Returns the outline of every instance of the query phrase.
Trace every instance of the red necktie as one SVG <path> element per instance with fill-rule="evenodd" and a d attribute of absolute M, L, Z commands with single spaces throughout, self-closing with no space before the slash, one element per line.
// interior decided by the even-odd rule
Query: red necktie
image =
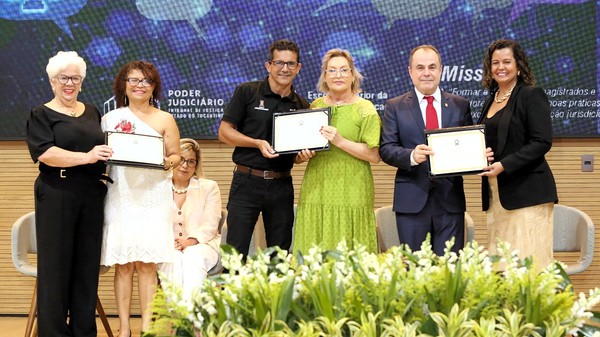
<path fill-rule="evenodd" d="M 438 119 L 436 111 L 433 105 L 434 96 L 425 96 L 424 98 L 426 99 L 428 103 L 426 109 L 426 128 L 427 130 L 431 129 L 435 129 L 439 128 Z"/>

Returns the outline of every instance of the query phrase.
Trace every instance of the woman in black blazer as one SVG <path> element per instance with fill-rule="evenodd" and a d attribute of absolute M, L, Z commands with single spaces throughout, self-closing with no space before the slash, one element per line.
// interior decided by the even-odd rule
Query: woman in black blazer
<path fill-rule="evenodd" d="M 490 254 L 495 255 L 497 240 L 508 242 L 511 250 L 518 250 L 521 258 L 532 256 L 539 267 L 543 268 L 553 261 L 553 207 L 558 200 L 555 182 L 550 168 L 544 156 L 552 147 L 552 131 L 549 100 L 543 90 L 534 86 L 535 80 L 528 63 L 524 50 L 517 42 L 510 40 L 499 40 L 492 43 L 487 50 L 483 63 L 483 86 L 490 90 L 490 97 L 485 102 L 479 122 L 486 125 L 486 144 L 493 149 L 495 161 L 488 166 L 482 174 L 482 205 L 487 214 L 487 226 Z"/>

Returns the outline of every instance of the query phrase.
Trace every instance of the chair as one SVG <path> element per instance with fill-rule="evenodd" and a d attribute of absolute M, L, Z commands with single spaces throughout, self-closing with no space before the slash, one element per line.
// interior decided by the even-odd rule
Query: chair
<path fill-rule="evenodd" d="M 266 235 L 262 213 L 258 217 L 250 243 L 249 251 L 248 255 L 250 256 L 255 254 L 257 250 L 265 250 L 267 246 L 266 239 Z"/>
<path fill-rule="evenodd" d="M 588 268 L 592 261 L 594 250 L 594 239 L 595 241 L 594 225 L 590 217 L 585 213 L 573 207 L 557 204 L 554 207 L 554 225 L 553 252 L 579 252 L 579 256 L 576 262 L 567 266 L 564 271 L 569 275 L 579 273 Z"/>
<path fill-rule="evenodd" d="M 226 209 L 222 209 L 221 212 L 221 218 L 219 222 L 218 229 L 218 233 L 221 234 L 221 240 L 220 244 L 226 244 L 227 228 L 227 224 L 226 222 L 228 213 Z M 219 253 L 219 258 L 216 265 L 211 268 L 208 272 L 207 275 L 209 276 L 216 275 L 222 272 L 223 268 L 222 264 L 221 263 L 221 257 Z"/>
<path fill-rule="evenodd" d="M 35 284 L 26 326 L 25 337 L 37 337 L 37 331 L 36 319 L 37 315 L 37 267 L 29 261 L 28 254 L 37 254 L 36 234 L 35 223 L 35 213 L 31 212 L 22 216 L 13 224 L 12 231 L 12 240 L 11 244 L 12 260 L 15 267 L 22 274 L 36 278 Z M 109 337 L 114 337 L 102 305 L 98 296 L 96 308 L 103 325 Z M 110 268 L 101 265 L 100 274 L 107 272 Z"/>
<path fill-rule="evenodd" d="M 219 222 L 218 228 L 218 232 L 221 233 L 222 229 L 226 223 L 228 213 L 226 209 L 222 209 L 221 212 L 221 218 Z"/>
<path fill-rule="evenodd" d="M 377 226 L 377 233 L 379 249 L 380 252 L 384 252 L 394 246 L 400 245 L 397 229 L 395 214 L 392 209 L 392 205 L 388 205 L 379 208 L 375 210 L 375 215 Z M 471 242 L 474 238 L 474 224 L 473 220 L 469 214 L 465 211 L 465 242 Z"/>

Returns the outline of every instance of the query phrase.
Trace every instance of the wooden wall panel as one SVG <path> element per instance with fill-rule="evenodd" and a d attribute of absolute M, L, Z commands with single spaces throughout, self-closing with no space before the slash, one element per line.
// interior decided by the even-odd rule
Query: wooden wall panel
<path fill-rule="evenodd" d="M 33 183 L 37 174 L 37 168 L 31 161 L 25 143 L 21 141 L 0 141 L 0 285 L 0 314 L 27 314 L 32 293 L 33 279 L 19 274 L 12 265 L 10 249 L 10 236 L 12 223 L 21 215 L 33 209 Z M 591 288 L 600 286 L 600 168 L 597 164 L 594 172 L 585 173 L 581 171 L 581 154 L 592 154 L 600 161 L 600 138 L 592 139 L 563 139 L 555 140 L 554 147 L 547 157 L 553 170 L 558 186 L 560 203 L 578 208 L 587 213 L 594 221 L 597 233 L 593 264 L 585 272 L 572 277 L 576 291 L 586 291 Z M 202 147 L 203 165 L 206 177 L 217 181 L 221 189 L 223 203 L 224 207 L 227 201 L 233 165 L 231 161 L 232 148 L 216 141 L 200 141 Z M 467 209 L 476 223 L 475 239 L 483 244 L 487 243 L 484 214 L 481 210 L 480 189 L 480 178 L 468 175 L 465 179 L 465 187 L 467 198 Z M 391 204 L 393 193 L 393 182 L 395 169 L 382 163 L 373 166 L 376 194 L 375 207 Z M 113 269 L 101 276 L 99 292 L 107 313 L 116 314 L 112 283 Z M 305 163 L 294 168 L 293 173 L 297 197 L 305 167 Z M 573 254 L 561 254 L 559 258 L 569 262 L 574 260 Z M 134 313 L 139 312 L 137 295 L 134 295 Z"/>

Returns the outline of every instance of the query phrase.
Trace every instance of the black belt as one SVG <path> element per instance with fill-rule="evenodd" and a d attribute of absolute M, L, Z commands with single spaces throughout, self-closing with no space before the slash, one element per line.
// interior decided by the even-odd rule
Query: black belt
<path fill-rule="evenodd" d="M 95 174 L 87 172 L 83 172 L 72 170 L 65 168 L 62 169 L 58 168 L 54 168 L 50 169 L 45 169 L 39 172 L 42 176 L 57 180 L 59 180 L 88 183 L 96 182 L 100 180 L 112 183 L 114 182 L 110 177 L 104 174 Z"/>
<path fill-rule="evenodd" d="M 270 171 L 266 170 L 266 171 L 255 169 L 246 166 L 240 165 L 235 165 L 234 172 L 244 173 L 263 178 L 268 180 L 275 179 L 279 179 L 286 178 L 291 176 L 291 171 Z"/>

